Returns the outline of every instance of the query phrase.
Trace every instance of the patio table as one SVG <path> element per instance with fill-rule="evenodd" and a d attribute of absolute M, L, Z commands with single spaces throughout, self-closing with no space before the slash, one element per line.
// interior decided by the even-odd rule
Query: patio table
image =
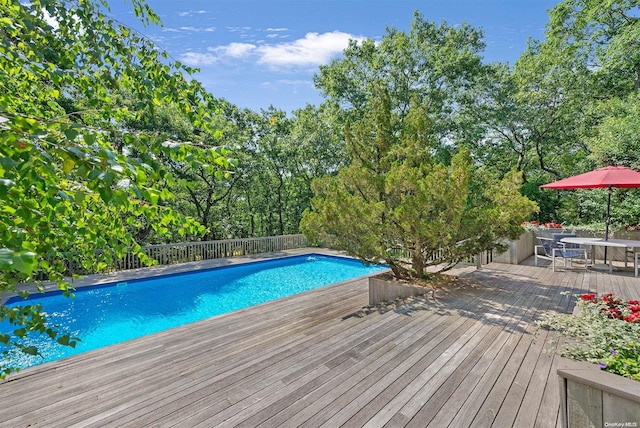
<path fill-rule="evenodd" d="M 587 245 L 593 248 L 595 246 L 625 248 L 625 252 L 627 248 L 633 249 L 634 259 L 634 276 L 638 278 L 638 264 L 640 252 L 640 241 L 635 240 L 613 239 L 605 240 L 601 238 L 587 238 L 571 237 L 561 239 L 560 242 L 582 245 Z M 613 269 L 613 264 L 611 260 L 608 264 L 609 273 L 611 273 Z M 595 251 L 591 251 L 592 264 L 595 264 Z M 626 254 L 625 256 L 625 268 L 626 266 Z"/>

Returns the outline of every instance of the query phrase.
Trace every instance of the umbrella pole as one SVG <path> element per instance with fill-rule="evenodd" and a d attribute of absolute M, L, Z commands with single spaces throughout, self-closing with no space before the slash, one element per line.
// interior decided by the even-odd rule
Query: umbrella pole
<path fill-rule="evenodd" d="M 608 187 L 608 192 L 607 213 L 606 220 L 605 237 L 605 241 L 608 241 L 609 234 L 610 216 L 610 207 L 612 190 L 612 186 L 610 184 Z M 607 259 L 607 246 L 605 246 L 604 253 L 604 262 L 606 265 Z"/>

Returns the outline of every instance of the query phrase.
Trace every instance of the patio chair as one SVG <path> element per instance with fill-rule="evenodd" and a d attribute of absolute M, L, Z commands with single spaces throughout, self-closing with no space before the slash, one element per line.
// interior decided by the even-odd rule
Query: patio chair
<path fill-rule="evenodd" d="M 570 244 L 559 242 L 564 238 L 577 236 L 573 234 L 567 234 L 557 233 L 551 238 L 537 237 L 540 244 L 534 247 L 534 253 L 535 257 L 534 262 L 535 266 L 538 266 L 538 258 L 552 261 L 552 265 L 553 271 L 556 271 L 556 258 L 562 258 L 564 267 L 571 267 L 572 260 L 584 260 L 585 264 L 588 262 L 588 250 L 576 244 Z"/>

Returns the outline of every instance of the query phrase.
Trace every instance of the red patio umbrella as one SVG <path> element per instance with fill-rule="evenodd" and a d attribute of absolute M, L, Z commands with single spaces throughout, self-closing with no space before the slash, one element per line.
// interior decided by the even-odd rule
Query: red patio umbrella
<path fill-rule="evenodd" d="M 605 240 L 608 240 L 610 220 L 610 210 L 612 187 L 623 188 L 640 188 L 640 172 L 624 167 L 614 166 L 610 166 L 601 168 L 540 186 L 542 188 L 559 189 L 557 190 L 568 189 L 607 188 L 608 188 L 607 213 L 605 235 Z M 606 259 L 606 246 L 605 248 L 605 261 Z"/>

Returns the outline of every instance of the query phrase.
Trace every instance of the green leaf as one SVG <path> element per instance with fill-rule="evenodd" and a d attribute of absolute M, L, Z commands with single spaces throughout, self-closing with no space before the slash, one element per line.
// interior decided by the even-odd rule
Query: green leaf
<path fill-rule="evenodd" d="M 0 248 L 0 268 L 4 268 L 12 266 L 14 261 L 14 251 L 11 250 L 6 248 L 2 248 L 1 250 Z"/>
<path fill-rule="evenodd" d="M 13 265 L 16 270 L 22 273 L 29 274 L 33 271 L 36 266 L 36 257 L 35 253 L 31 252 L 20 252 L 15 255 L 13 261 Z"/>
<path fill-rule="evenodd" d="M 12 169 L 18 165 L 19 163 L 12 159 L 8 157 L 0 157 L 0 165 L 3 169 L 8 170 Z"/>
<path fill-rule="evenodd" d="M 64 133 L 67 138 L 72 141 L 76 139 L 79 134 L 79 133 L 76 129 L 70 128 L 68 128 L 64 130 Z"/>
<path fill-rule="evenodd" d="M 23 347 L 21 348 L 22 352 L 26 353 L 26 354 L 35 356 L 40 355 L 36 346 L 26 346 L 28 347 Z"/>
<path fill-rule="evenodd" d="M 83 137 L 85 141 L 88 145 L 93 145 L 96 140 L 96 135 L 93 133 L 88 133 L 88 132 L 83 134 Z"/>
<path fill-rule="evenodd" d="M 75 164 L 75 163 L 72 159 L 68 158 L 67 158 L 63 161 L 62 170 L 63 168 L 63 172 L 68 173 L 72 170 Z"/>
<path fill-rule="evenodd" d="M 77 190 L 79 191 L 76 191 L 74 196 L 74 200 L 77 205 L 81 205 L 84 201 L 86 196 L 85 192 L 81 190 Z"/>

